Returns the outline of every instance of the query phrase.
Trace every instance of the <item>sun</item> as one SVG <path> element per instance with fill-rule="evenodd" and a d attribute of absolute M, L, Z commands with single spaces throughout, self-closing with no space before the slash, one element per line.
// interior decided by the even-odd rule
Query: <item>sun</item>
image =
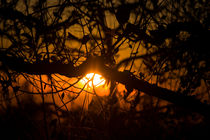
<path fill-rule="evenodd" d="M 81 81 L 84 85 L 85 84 L 87 83 L 89 87 L 92 87 L 93 84 L 96 88 L 97 87 L 105 84 L 105 80 L 101 75 L 94 73 L 90 73 L 86 75 Z"/>

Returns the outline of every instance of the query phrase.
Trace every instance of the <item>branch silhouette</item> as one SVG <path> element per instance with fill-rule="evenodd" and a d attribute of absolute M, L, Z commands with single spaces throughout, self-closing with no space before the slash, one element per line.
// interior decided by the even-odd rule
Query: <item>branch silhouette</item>
<path fill-rule="evenodd" d="M 165 88 L 159 87 L 155 84 L 151 84 L 145 80 L 139 79 L 130 73 L 118 71 L 117 69 L 113 69 L 108 67 L 101 62 L 103 61 L 98 61 L 98 63 L 96 63 L 98 59 L 99 58 L 92 57 L 83 62 L 82 64 L 76 67 L 75 67 L 71 64 L 45 64 L 32 64 L 21 61 L 17 61 L 17 58 L 7 57 L 5 56 L 4 58 L 0 57 L 0 59 L 3 63 L 5 62 L 1 60 L 6 60 L 6 64 L 11 70 L 15 70 L 16 72 L 25 73 L 36 75 L 45 74 L 45 75 L 54 74 L 60 74 L 66 76 L 70 78 L 75 77 L 81 77 L 85 75 L 87 73 L 96 72 L 102 75 L 106 78 L 123 84 L 132 89 L 136 89 L 143 92 L 147 94 L 167 101 L 175 104 L 179 106 L 187 109 L 191 111 L 197 112 L 203 115 L 208 116 L 210 115 L 210 105 L 201 102 L 194 97 L 192 96 L 183 95 L 183 94 L 169 90 Z"/>
<path fill-rule="evenodd" d="M 137 121 L 139 126 L 143 127 L 141 117 L 145 115 L 145 124 L 148 124 L 147 117 L 162 119 L 160 114 L 164 115 L 164 121 L 173 120 L 175 127 L 178 113 L 185 116 L 195 114 L 201 117 L 206 115 L 207 121 L 210 116 L 209 58 L 210 54 L 208 48 L 210 33 L 209 27 L 210 23 L 209 16 L 209 1 L 189 0 L 137 0 L 133 1 L 123 0 L 118 1 L 114 0 L 60 0 L 50 1 L 36 0 L 32 1 L 28 0 L 21 1 L 13 0 L 0 0 L 0 7 L 0 107 L 9 112 L 13 103 L 22 108 L 22 98 L 33 95 L 40 96 L 43 114 L 45 139 L 50 139 L 50 134 L 57 130 L 56 122 L 59 122 L 61 132 L 64 124 L 74 123 L 78 128 L 84 124 L 90 127 L 97 125 L 99 120 L 100 128 L 114 129 L 113 123 L 122 128 L 132 123 L 130 117 Z M 103 92 L 99 87 L 87 88 L 79 82 L 87 73 L 96 73 L 101 75 L 106 79 L 106 83 L 108 95 L 97 96 L 97 92 Z M 56 117 L 52 122 L 48 122 L 48 97 L 53 104 Z M 77 98 L 81 105 L 75 113 L 72 109 Z M 72 139 L 78 139 L 80 135 L 74 136 L 68 132 Z M 107 135 L 111 135 L 112 130 L 104 130 Z M 111 139 L 124 139 L 124 134 L 119 138 L 112 137 Z M 189 111 L 188 113 L 182 112 L 182 107 Z M 152 126 L 154 122 L 164 123 L 153 119 Z M 137 126 L 131 124 L 132 130 Z M 157 113 L 155 117 L 150 113 Z M 61 122 L 60 118 L 66 120 Z M 166 126 L 170 127 L 168 121 Z"/>

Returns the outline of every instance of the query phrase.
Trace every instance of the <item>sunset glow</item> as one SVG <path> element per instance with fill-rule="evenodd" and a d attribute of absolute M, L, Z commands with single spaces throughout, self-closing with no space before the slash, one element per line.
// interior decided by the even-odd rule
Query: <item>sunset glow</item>
<path fill-rule="evenodd" d="M 88 82 L 88 86 L 91 87 L 92 87 L 92 85 L 96 86 L 97 87 L 105 84 L 105 80 L 101 75 L 92 73 L 90 73 L 86 75 L 81 81 L 84 85 L 85 84 Z"/>

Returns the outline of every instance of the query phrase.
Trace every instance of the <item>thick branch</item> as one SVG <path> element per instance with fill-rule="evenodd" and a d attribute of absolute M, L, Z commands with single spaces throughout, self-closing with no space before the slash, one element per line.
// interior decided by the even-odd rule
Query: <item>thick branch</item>
<path fill-rule="evenodd" d="M 123 84 L 127 86 L 138 90 L 143 92 L 147 94 L 170 102 L 187 109 L 191 111 L 197 112 L 204 115 L 209 116 L 210 114 L 210 106 L 201 102 L 193 97 L 189 96 L 185 96 L 182 94 L 151 84 L 143 80 L 138 79 L 134 76 L 125 72 L 121 72 L 115 69 L 107 67 L 107 66 L 101 64 L 100 61 L 94 61 L 90 59 L 89 59 L 84 62 L 79 66 L 75 67 L 71 64 L 54 64 L 56 63 L 50 64 L 51 63 L 45 64 L 33 64 L 24 62 L 20 60 L 9 57 L 3 56 L 5 57 L 0 57 L 0 62 L 4 63 L 0 67 L 0 68 L 5 65 L 10 69 L 16 71 L 16 72 L 20 72 L 32 74 L 52 74 L 56 73 L 67 76 L 68 77 L 75 77 L 82 76 L 87 73 L 90 72 L 95 72 L 99 73 L 105 77 Z"/>
<path fill-rule="evenodd" d="M 153 84 L 151 84 L 143 80 L 138 79 L 135 77 L 127 74 L 123 72 L 115 71 L 112 70 L 112 73 L 110 70 L 110 76 L 117 81 L 123 84 L 143 92 L 149 95 L 154 96 L 167 101 L 173 103 L 178 106 L 188 109 L 190 111 L 197 112 L 203 115 L 208 116 L 210 115 L 210 106 L 207 104 L 205 104 L 203 103 L 191 96 L 186 96 L 180 93 L 175 92 L 167 89 L 166 88 L 158 87 L 157 85 Z"/>

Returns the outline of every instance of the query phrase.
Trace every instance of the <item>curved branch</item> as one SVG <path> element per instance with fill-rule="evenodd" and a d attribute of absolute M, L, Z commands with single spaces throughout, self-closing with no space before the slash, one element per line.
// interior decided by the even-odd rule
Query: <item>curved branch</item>
<path fill-rule="evenodd" d="M 110 79 L 123 84 L 131 88 L 136 89 L 143 92 L 147 94 L 170 102 L 187 109 L 190 111 L 198 112 L 199 113 L 206 116 L 210 116 L 210 105 L 206 104 L 203 103 L 191 96 L 186 96 L 180 93 L 175 92 L 158 86 L 139 79 L 132 75 L 125 72 L 121 72 L 116 69 L 110 68 L 107 66 L 92 58 L 90 58 L 85 61 L 80 65 L 76 67 L 75 67 L 71 64 L 57 64 L 53 63 L 43 64 L 36 64 L 27 63 L 23 61 L 11 57 L 5 56 L 4 57 L 0 56 L 0 62 L 4 63 L 0 66 L 0 70 L 5 64 L 9 69 L 19 72 L 38 75 L 41 74 L 53 74 L 57 73 L 68 77 L 78 77 L 83 76 L 87 73 L 92 72 L 96 72 L 102 75 L 106 78 Z"/>

